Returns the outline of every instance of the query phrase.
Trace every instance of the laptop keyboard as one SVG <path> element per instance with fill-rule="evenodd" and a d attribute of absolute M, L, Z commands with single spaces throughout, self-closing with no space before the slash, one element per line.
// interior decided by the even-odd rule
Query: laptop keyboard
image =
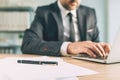
<path fill-rule="evenodd" d="M 80 54 L 76 56 L 79 57 L 83 57 L 90 58 L 94 58 L 89 56 L 90 55 L 84 54 Z M 102 60 L 107 59 L 107 56 L 105 57 L 98 56 L 93 59 L 98 59 Z"/>

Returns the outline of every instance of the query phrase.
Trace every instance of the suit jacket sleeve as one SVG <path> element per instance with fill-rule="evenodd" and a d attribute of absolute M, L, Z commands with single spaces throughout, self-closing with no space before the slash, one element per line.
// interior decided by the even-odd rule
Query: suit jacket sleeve
<path fill-rule="evenodd" d="M 30 29 L 27 29 L 25 32 L 22 45 L 21 49 L 23 53 L 30 54 L 38 54 L 42 55 L 57 56 L 61 56 L 60 52 L 60 48 L 63 42 L 58 40 L 56 36 L 58 36 L 56 30 L 58 29 L 55 29 L 55 30 L 51 28 L 51 29 L 49 27 L 49 29 L 45 27 L 46 25 L 45 23 L 48 21 L 45 21 L 45 16 L 46 18 L 45 14 L 43 13 L 42 13 L 42 9 L 40 10 L 36 10 L 36 15 L 34 20 L 31 25 Z M 53 30 L 54 31 L 49 32 L 49 30 Z M 53 24 L 51 23 L 51 21 L 49 25 Z M 51 35 L 52 37 L 52 38 L 50 37 Z M 46 35 L 47 33 L 47 37 Z M 44 9 L 43 11 L 44 12 Z"/>

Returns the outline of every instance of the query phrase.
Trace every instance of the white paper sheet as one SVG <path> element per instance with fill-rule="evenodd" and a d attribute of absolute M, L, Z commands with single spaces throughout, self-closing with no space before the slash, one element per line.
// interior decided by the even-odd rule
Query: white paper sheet
<path fill-rule="evenodd" d="M 74 76 L 83 76 L 88 75 L 95 74 L 98 72 L 91 70 L 81 67 L 68 63 L 64 62 L 61 58 L 57 58 L 43 57 L 36 57 L 32 58 L 9 58 L 1 59 L 0 62 L 0 72 L 1 76 L 0 77 L 4 79 L 0 79 L 1 80 L 75 80 L 73 79 L 77 80 L 78 79 Z M 43 65 L 27 64 L 23 64 L 17 63 L 17 60 L 32 60 L 49 61 L 56 61 L 58 62 L 58 66 L 48 65 Z"/>

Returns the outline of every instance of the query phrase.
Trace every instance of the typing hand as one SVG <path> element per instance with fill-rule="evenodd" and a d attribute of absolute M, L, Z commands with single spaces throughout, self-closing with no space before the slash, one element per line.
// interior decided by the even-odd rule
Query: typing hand
<path fill-rule="evenodd" d="M 98 43 L 90 41 L 83 41 L 81 42 L 74 42 L 68 45 L 68 49 L 67 50 L 69 54 L 74 55 L 78 54 L 85 53 L 91 57 L 98 57 L 98 56 L 102 57 L 106 57 L 108 54 L 110 50 L 110 45 L 109 45 L 106 43 Z"/>
<path fill-rule="evenodd" d="M 101 45 L 104 50 L 107 56 L 109 54 L 111 49 L 111 45 L 107 43 L 100 42 L 99 44 Z"/>

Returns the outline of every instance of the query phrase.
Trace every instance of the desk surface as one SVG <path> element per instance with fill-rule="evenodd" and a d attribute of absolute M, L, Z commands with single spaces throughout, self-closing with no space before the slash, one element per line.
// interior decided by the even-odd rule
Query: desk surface
<path fill-rule="evenodd" d="M 72 59 L 69 57 L 62 57 L 66 63 L 67 62 L 68 62 L 82 67 L 97 71 L 98 72 L 100 73 L 92 75 L 84 76 L 79 76 L 78 78 L 81 80 L 116 80 L 120 79 L 120 63 L 114 64 L 104 64 L 92 62 L 80 60 Z M 34 57 L 39 55 L 25 55 L 19 54 L 20 55 L 15 55 L 11 54 L 13 55 L 9 54 L 0 54 L 0 59 L 7 57 Z"/>

